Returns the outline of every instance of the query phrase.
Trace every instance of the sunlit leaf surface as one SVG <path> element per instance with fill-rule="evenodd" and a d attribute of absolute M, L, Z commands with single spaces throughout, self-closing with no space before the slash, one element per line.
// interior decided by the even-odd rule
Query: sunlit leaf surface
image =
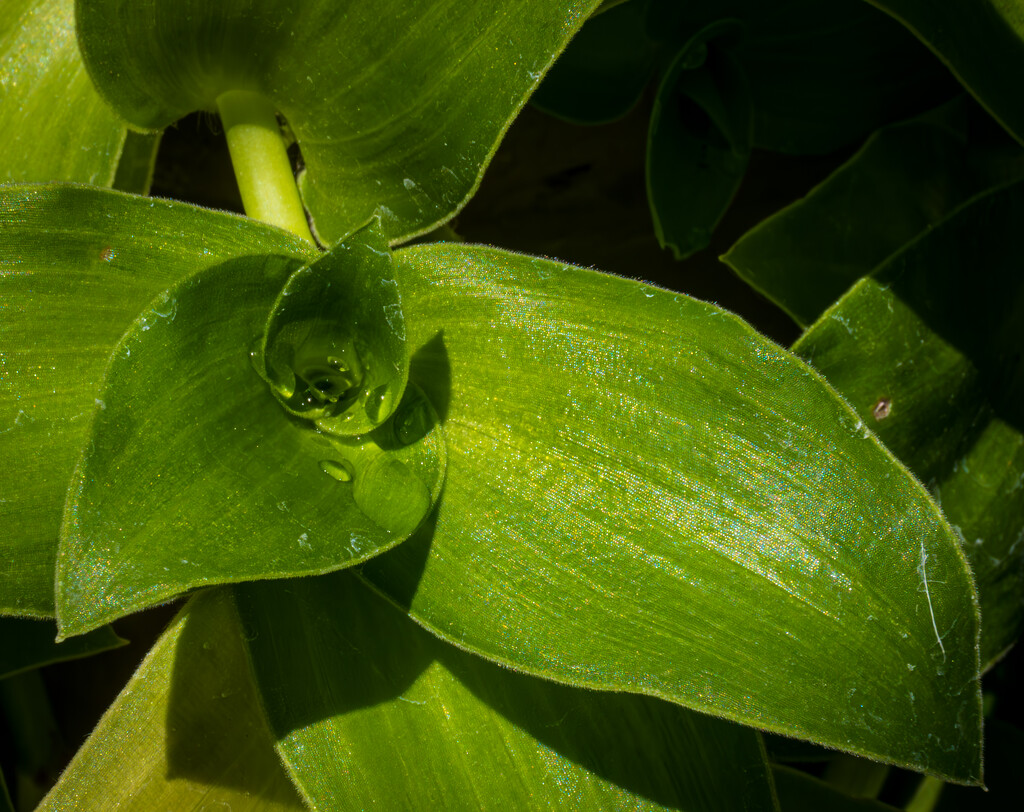
<path fill-rule="evenodd" d="M 219 809 L 247 812 L 279 812 L 304 809 L 274 752 L 273 741 L 263 719 L 229 592 L 208 591 L 194 598 L 161 637 L 39 808 L 46 811 L 171 810 L 185 812 Z"/>
<path fill-rule="evenodd" d="M 106 186 L 112 185 L 126 135 L 126 127 L 100 98 L 84 68 L 76 40 L 73 15 L 74 0 L 5 0 L 0 7 L 0 139 L 0 153 L 3 157 L 1 181 L 36 181 L 67 180 Z"/>
<path fill-rule="evenodd" d="M 658 695 L 714 714 L 965 780 L 978 779 L 980 745 L 976 597 L 957 537 L 924 491 L 812 370 L 735 318 L 709 305 L 633 282 L 489 249 L 436 245 L 400 251 L 401 283 L 414 355 L 411 379 L 422 384 L 444 421 L 449 471 L 435 526 L 361 568 L 363 575 L 449 641 L 524 670 L 574 684 Z"/>
<path fill-rule="evenodd" d="M 759 733 L 649 698 L 575 689 L 507 670 L 438 640 L 346 573 L 321 578 L 251 584 L 236 589 L 254 667 L 280 751 L 300 790 L 315 809 L 351 809 L 378 806 L 388 809 L 593 809 L 770 810 L 775 808 Z"/>
<path fill-rule="evenodd" d="M 933 492 L 962 541 L 978 585 L 982 611 L 982 663 L 990 662 L 1016 640 L 1024 623 L 1024 421 L 1024 342 L 1020 328 L 1024 314 L 1024 289 L 1019 271 L 1024 259 L 1018 228 L 1024 214 L 1024 185 L 1017 184 L 975 199 L 883 264 L 873 275 L 860 281 L 796 342 L 794 350 L 810 360 L 848 399 L 864 420 Z"/>
<path fill-rule="evenodd" d="M 450 217 L 471 196 L 498 140 L 552 61 L 598 0 L 517 0 L 500 4 L 434 0 L 346 0 L 298 0 L 286 6 L 274 0 L 223 0 L 217 3 L 144 0 L 125 5 L 119 0 L 78 0 L 81 46 L 93 79 L 112 106 L 135 126 L 162 128 L 192 111 L 216 109 L 217 96 L 232 89 L 264 93 L 284 117 L 297 137 L 306 166 L 301 189 L 321 240 L 330 245 L 366 221 L 379 208 L 393 239 L 426 231 Z"/>
<path fill-rule="evenodd" d="M 0 525 L 7 535 L 0 563 L 0 611 L 11 613 L 47 616 L 53 613 L 54 564 L 66 492 L 78 456 L 88 440 L 93 413 L 100 409 L 100 386 L 110 354 L 135 318 L 166 290 L 191 274 L 233 261 L 257 269 L 289 263 L 297 269 L 313 248 L 282 232 L 235 217 L 170 203 L 68 185 L 0 189 L 0 459 L 18 461 L 18 476 L 6 478 L 0 509 Z"/>

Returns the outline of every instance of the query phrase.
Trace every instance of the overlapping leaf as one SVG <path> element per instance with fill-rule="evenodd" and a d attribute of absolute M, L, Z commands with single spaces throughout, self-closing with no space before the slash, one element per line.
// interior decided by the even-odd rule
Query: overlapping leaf
<path fill-rule="evenodd" d="M 977 137 L 977 121 L 968 122 L 969 110 L 958 104 L 929 116 L 883 129 L 873 135 L 859 152 L 802 199 L 750 229 L 722 258 L 743 278 L 786 310 L 801 326 L 810 324 L 857 280 L 873 271 L 879 264 L 976 193 L 1021 175 L 1022 153 L 988 137 Z"/>
<path fill-rule="evenodd" d="M 1020 141 L 1024 142 L 1024 116 L 1015 79 L 1024 69 L 1024 4 L 1019 0 L 979 0 L 967 6 L 958 0 L 866 0 L 897 18 L 935 51 L 979 101 Z"/>
<path fill-rule="evenodd" d="M 135 126 L 160 129 L 193 110 L 214 110 L 218 95 L 232 89 L 262 92 L 286 118 L 299 142 L 306 168 L 301 189 L 321 240 L 330 245 L 363 223 L 380 207 L 388 231 L 396 239 L 425 231 L 451 216 L 470 196 L 500 137 L 556 55 L 594 7 L 598 0 L 522 0 L 501 4 L 430 0 L 382 3 L 378 0 L 300 0 L 286 8 L 272 0 L 232 0 L 215 3 L 182 3 L 177 0 L 147 0 L 126 6 L 118 0 L 77 0 L 80 43 L 92 77 L 113 107 Z"/>
<path fill-rule="evenodd" d="M 273 750 L 273 742 L 264 722 L 229 593 L 211 591 L 195 597 L 165 632 L 38 809 L 106 812 L 111 809 L 147 811 L 162 809 L 181 811 L 221 808 L 257 812 L 279 812 L 304 809 Z"/>
<path fill-rule="evenodd" d="M 383 338 L 405 328 L 383 237 L 366 228 L 307 267 L 294 272 L 294 262 L 242 258 L 205 270 L 168 289 L 135 319 L 111 356 L 88 443 L 70 485 L 58 561 L 56 605 L 62 635 L 73 635 L 199 586 L 258 578 L 321 573 L 358 563 L 404 540 L 425 517 L 442 488 L 445 446 L 433 410 L 416 387 L 405 387 L 405 341 L 388 346 Z M 332 409 L 313 409 L 308 420 L 301 408 L 308 399 Z M 268 376 L 288 392 L 271 393 Z M 290 415 L 277 397 L 288 399 Z"/>
<path fill-rule="evenodd" d="M 78 455 L 89 438 L 92 415 L 99 408 L 100 384 L 110 355 L 124 333 L 144 308 L 171 286 L 194 273 L 233 262 L 248 266 L 256 274 L 282 267 L 298 268 L 311 255 L 312 247 L 274 229 L 259 226 L 240 218 L 180 205 L 72 186 L 31 186 L 0 189 L 0 364 L 0 459 L 19 461 L 19 476 L 7 478 L 0 508 L 0 526 L 11 529 L 0 564 L 0 612 L 45 616 L 53 613 L 54 563 L 66 492 Z"/>
<path fill-rule="evenodd" d="M 398 253 L 412 347 L 420 346 L 411 379 L 421 382 L 443 419 L 449 456 L 446 488 L 434 526 L 361 568 L 364 576 L 448 640 L 517 668 L 573 684 L 646 693 L 751 724 L 966 780 L 978 778 L 977 614 L 971 580 L 955 535 L 927 495 L 815 373 L 735 318 L 709 305 L 628 281 L 486 249 L 434 245 Z"/>
<path fill-rule="evenodd" d="M 708 245 L 712 231 L 731 203 L 745 172 L 753 138 L 753 117 L 747 79 L 733 52 L 741 33 L 738 21 L 726 20 L 711 24 L 694 35 L 681 50 L 661 80 L 652 114 L 646 161 L 647 190 L 656 232 L 662 247 L 670 247 L 680 260 Z"/>
<path fill-rule="evenodd" d="M 775 808 L 758 733 L 647 698 L 582 691 L 509 671 L 440 642 L 346 573 L 316 579 L 254 584 L 236 589 L 258 680 L 281 753 L 299 789 L 314 809 L 344 809 L 379 804 L 387 808 L 540 808 L 730 810 Z"/>
<path fill-rule="evenodd" d="M 1017 229 L 1024 214 L 1024 185 L 1019 183 L 975 198 L 852 287 L 794 346 L 838 388 L 893 451 L 929 486 L 961 538 L 977 579 L 982 607 L 982 663 L 989 663 L 1016 640 L 1024 623 L 1024 433 L 1024 374 L 1020 326 L 1024 310 L 1024 289 L 1018 268 L 1024 260 Z"/>
<path fill-rule="evenodd" d="M 54 642 L 57 632 L 55 624 L 51 621 L 16 618 L 0 618 L 0 679 L 15 673 L 53 663 L 86 656 L 119 647 L 127 642 L 116 635 L 111 627 L 103 627 L 85 635 L 58 644 Z"/>

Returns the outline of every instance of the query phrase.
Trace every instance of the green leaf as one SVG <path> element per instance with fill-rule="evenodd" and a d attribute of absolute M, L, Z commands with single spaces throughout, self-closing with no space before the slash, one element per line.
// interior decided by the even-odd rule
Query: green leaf
<path fill-rule="evenodd" d="M 743 48 L 736 54 L 748 79 L 755 117 L 755 142 L 758 147 L 792 153 L 826 153 L 853 141 L 885 123 L 925 110 L 949 96 L 955 87 L 940 64 L 911 34 L 859 0 L 712 0 L 662 1 L 653 3 L 647 26 L 651 36 L 664 41 L 682 42 L 709 23 L 726 18 L 739 19 L 744 27 Z"/>
<path fill-rule="evenodd" d="M 408 374 L 405 321 L 386 240 L 377 222 L 355 233 L 325 256 L 290 277 L 274 303 L 254 363 L 287 412 L 313 421 L 322 432 L 338 436 L 357 436 L 374 430 L 393 414 L 404 391 Z"/>
<path fill-rule="evenodd" d="M 761 222 L 746 234 L 721 258 L 745 280 L 783 308 L 801 325 L 810 324 L 857 280 L 870 272 L 883 260 L 947 214 L 974 191 L 968 173 L 966 144 L 955 133 L 927 121 L 912 121 L 876 132 L 860 151 L 802 199 Z"/>
<path fill-rule="evenodd" d="M 313 253 L 312 247 L 276 230 L 236 217 L 182 205 L 73 186 L 33 186 L 0 188 L 0 459 L 19 461 L 18 476 L 6 479 L 0 509 L 0 526 L 8 528 L 8 545 L 0 559 L 0 612 L 44 616 L 53 613 L 54 564 L 67 487 L 101 395 L 100 385 L 110 354 L 137 315 L 162 292 L 189 275 L 234 260 L 256 269 L 289 263 L 294 269 Z"/>
<path fill-rule="evenodd" d="M 177 810 L 241 809 L 265 812 L 304 809 L 273 751 L 273 742 L 261 712 L 229 592 L 211 590 L 193 598 L 160 639 L 41 805 L 39 810 L 140 810 Z"/>
<path fill-rule="evenodd" d="M 61 643 L 55 643 L 57 628 L 53 622 L 33 619 L 9 618 L 0 618 L 0 679 L 22 671 L 54 663 L 88 656 L 119 647 L 126 644 L 110 627 L 103 627 L 83 636 Z"/>
<path fill-rule="evenodd" d="M 737 319 L 713 306 L 630 281 L 490 249 L 437 245 L 410 248 L 395 254 L 415 358 L 410 379 L 421 383 L 444 421 L 449 467 L 435 526 L 362 568 L 363 575 L 444 638 L 517 669 L 576 685 L 657 695 L 719 716 L 967 781 L 979 779 L 980 731 L 975 594 L 957 538 L 926 493 L 814 371 Z"/>
<path fill-rule="evenodd" d="M 1024 153 L 1000 131 L 988 132 L 983 111 L 959 101 L 921 118 L 875 132 L 863 148 L 808 195 L 750 229 L 722 258 L 744 279 L 782 307 L 801 325 L 809 325 L 856 281 L 974 195 L 1024 174 Z"/>
<path fill-rule="evenodd" d="M 1019 183 L 975 198 L 882 265 L 872 276 L 861 280 L 793 345 L 844 395 L 881 439 L 928 485 L 961 538 L 977 581 L 983 617 L 981 648 L 982 663 L 989 663 L 1018 638 L 1024 624 L 1024 608 L 1020 596 L 1024 581 L 1024 515 L 1020 490 L 1024 481 L 1024 345 L 1019 328 L 1024 311 L 1024 288 L 1019 271 L 1024 258 L 1018 227 L 1024 216 L 1024 184 Z"/>
<path fill-rule="evenodd" d="M 820 812 L 825 809 L 831 812 L 896 812 L 896 808 L 884 803 L 874 800 L 859 798 L 852 798 L 826 783 L 798 770 L 783 766 L 776 766 L 772 769 L 781 809 L 785 812 Z"/>
<path fill-rule="evenodd" d="M 657 236 L 662 247 L 671 248 L 677 259 L 683 259 L 708 245 L 712 231 L 731 203 L 745 172 L 753 138 L 753 118 L 746 78 L 732 51 L 741 32 L 738 21 L 726 20 L 709 25 L 693 36 L 681 49 L 664 76 L 655 99 L 649 132 L 646 166 L 647 190 Z"/>
<path fill-rule="evenodd" d="M 500 137 L 552 61 L 597 4 L 597 0 L 521 0 L 500 4 L 423 0 L 414 3 L 376 0 L 298 0 L 286 8 L 271 0 L 229 0 L 197 6 L 170 0 L 145 0 L 125 9 L 121 0 L 77 0 L 80 43 L 92 77 L 109 103 L 130 122 L 144 128 L 163 128 L 191 111 L 215 109 L 217 97 L 229 90 L 263 93 L 286 119 L 300 145 L 305 166 L 301 190 L 321 240 L 330 245 L 367 221 L 380 206 L 386 229 L 395 241 L 429 230 L 452 216 L 474 191 Z"/>
<path fill-rule="evenodd" d="M 935 52 L 979 102 L 1020 141 L 1024 143 L 1024 111 L 1020 106 L 1018 84 L 1014 78 L 1024 70 L 1024 4 L 1019 0 L 982 0 L 972 3 L 968 12 L 960 0 L 867 0 L 900 21 Z"/>
<path fill-rule="evenodd" d="M 0 177 L 2 182 L 67 180 L 106 186 L 112 185 L 126 136 L 126 127 L 105 104 L 95 90 L 83 64 L 75 37 L 73 13 L 74 0 L 4 0 L 0 13 L 0 145 L 4 165 Z"/>
<path fill-rule="evenodd" d="M 624 115 L 640 98 L 655 69 L 658 44 L 647 35 L 645 21 L 649 0 L 631 0 L 594 17 L 586 23 L 569 44 L 530 99 L 531 103 L 543 110 L 571 122 L 593 124 L 611 121 Z"/>
<path fill-rule="evenodd" d="M 380 273 L 390 267 L 381 235 L 365 230 L 306 268 L 294 272 L 294 261 L 261 257 L 230 261 L 192 276 L 164 293 L 135 319 L 111 357 L 88 444 L 70 485 L 58 561 L 56 600 L 61 635 L 79 634 L 105 622 L 204 585 L 261 578 L 317 574 L 356 564 L 404 540 L 425 518 L 443 485 L 445 445 L 432 408 L 415 386 L 403 391 L 405 379 L 391 368 L 395 356 L 367 350 L 380 336 L 403 327 L 395 279 Z M 257 347 L 265 328 L 270 330 L 269 362 L 296 369 L 291 383 L 306 378 L 321 397 L 330 395 L 326 377 L 362 376 L 351 388 L 375 387 L 366 398 L 336 390 L 362 417 L 395 413 L 393 418 L 364 436 L 335 436 L 320 429 L 346 428 L 343 413 L 308 412 L 315 420 L 290 416 L 256 368 L 263 365 Z M 333 296 L 332 283 L 343 297 L 366 294 L 365 302 L 346 311 Z M 400 387 L 373 375 L 375 366 L 387 364 Z M 309 297 L 330 293 L 321 311 Z M 329 365 L 335 355 L 349 365 L 342 372 Z"/>
<path fill-rule="evenodd" d="M 235 589 L 257 678 L 282 757 L 300 791 L 313 808 L 464 809 L 672 809 L 703 810 L 775 809 L 768 772 L 758 733 L 646 697 L 583 691 L 510 671 L 439 641 L 346 573 L 311 580 L 259 583 Z"/>

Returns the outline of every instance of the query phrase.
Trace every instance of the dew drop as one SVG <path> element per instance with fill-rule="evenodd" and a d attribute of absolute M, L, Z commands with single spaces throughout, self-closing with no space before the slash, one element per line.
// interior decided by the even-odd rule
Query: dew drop
<path fill-rule="evenodd" d="M 318 463 L 322 471 L 336 480 L 340 482 L 350 482 L 354 477 L 354 473 L 351 464 L 344 460 L 322 460 Z"/>
<path fill-rule="evenodd" d="M 432 426 L 430 412 L 424 400 L 417 398 L 410 398 L 403 402 L 395 416 L 393 424 L 396 438 L 401 445 L 411 445 L 426 436 Z"/>

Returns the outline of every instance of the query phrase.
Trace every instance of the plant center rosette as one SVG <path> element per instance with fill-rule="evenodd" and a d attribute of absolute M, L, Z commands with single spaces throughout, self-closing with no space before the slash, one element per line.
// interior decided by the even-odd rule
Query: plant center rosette
<path fill-rule="evenodd" d="M 77 634 L 130 611 L 208 584 L 319 574 L 356 565 L 398 544 L 416 531 L 439 498 L 447 463 L 439 416 L 423 392 L 409 380 L 410 359 L 400 293 L 386 241 L 376 220 L 309 264 L 274 256 L 231 260 L 199 273 L 166 292 L 133 322 L 110 360 L 88 447 L 83 453 L 69 493 L 58 567 L 58 614 L 63 635 Z"/>

